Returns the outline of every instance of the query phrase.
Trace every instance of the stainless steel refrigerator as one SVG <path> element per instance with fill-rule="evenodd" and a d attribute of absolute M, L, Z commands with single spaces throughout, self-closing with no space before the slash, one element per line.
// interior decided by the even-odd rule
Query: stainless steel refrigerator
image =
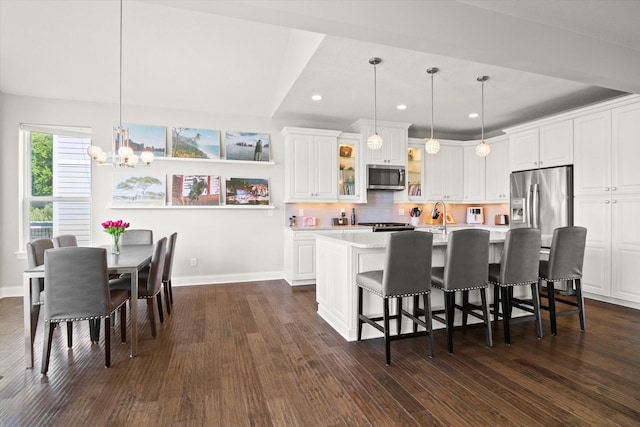
<path fill-rule="evenodd" d="M 541 229 L 543 247 L 550 247 L 554 228 L 573 225 L 573 170 L 571 165 L 551 168 L 514 172 L 510 176 L 510 228 L 532 227 Z"/>

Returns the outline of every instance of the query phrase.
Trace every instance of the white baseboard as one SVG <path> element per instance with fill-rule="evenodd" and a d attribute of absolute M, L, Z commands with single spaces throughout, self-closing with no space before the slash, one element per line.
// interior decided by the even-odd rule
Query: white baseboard
<path fill-rule="evenodd" d="M 240 274 L 230 274 L 216 275 L 200 276 L 180 277 L 173 278 L 172 283 L 173 286 L 187 286 L 213 284 L 230 283 L 258 281 L 284 279 L 284 271 L 276 271 L 274 272 L 244 273 Z M 23 288 L 21 287 L 0 287 L 0 298 L 19 297 L 23 297 Z"/>
<path fill-rule="evenodd" d="M 212 284 L 246 282 L 284 279 L 284 271 L 275 271 L 273 272 L 245 273 L 237 274 L 222 274 L 218 275 L 196 276 L 173 278 L 172 283 L 173 286 L 188 286 Z"/>

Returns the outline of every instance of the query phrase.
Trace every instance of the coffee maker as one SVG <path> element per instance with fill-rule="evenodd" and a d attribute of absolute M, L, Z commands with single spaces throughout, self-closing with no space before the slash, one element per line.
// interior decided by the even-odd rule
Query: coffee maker
<path fill-rule="evenodd" d="M 484 224 L 484 216 L 483 207 L 467 207 L 466 224 Z"/>

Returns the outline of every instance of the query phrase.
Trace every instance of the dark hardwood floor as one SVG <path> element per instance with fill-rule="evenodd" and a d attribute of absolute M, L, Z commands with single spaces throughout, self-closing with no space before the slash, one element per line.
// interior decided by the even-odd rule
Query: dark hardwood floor
<path fill-rule="evenodd" d="M 145 313 L 146 305 L 140 303 L 139 358 L 128 358 L 129 346 L 119 344 L 119 327 L 112 330 L 112 368 L 103 368 L 103 345 L 90 345 L 87 321 L 76 323 L 73 350 L 66 350 L 65 327 L 56 329 L 49 373 L 45 378 L 40 372 L 43 332 L 42 317 L 39 324 L 36 345 L 36 369 L 25 370 L 21 298 L 0 299 L 0 425 L 5 426 L 108 426 L 159 426 L 188 425 L 225 426 L 434 425 L 473 426 L 640 425 L 640 311 L 587 300 L 587 332 L 581 333 L 576 315 L 558 319 L 558 337 L 550 336 L 548 314 L 544 311 L 544 338 L 537 341 L 533 322 L 512 325 L 512 346 L 505 346 L 500 322 L 494 326 L 494 348 L 486 349 L 483 328 L 474 326 L 454 331 L 454 355 L 447 354 L 444 330 L 435 331 L 435 357 L 427 359 L 425 337 L 392 342 L 392 366 L 384 366 L 384 345 L 380 339 L 348 344 L 316 314 L 315 286 L 291 288 L 283 281 L 258 282 L 174 288 L 174 310 L 159 330 L 158 339 L 152 339 Z"/>

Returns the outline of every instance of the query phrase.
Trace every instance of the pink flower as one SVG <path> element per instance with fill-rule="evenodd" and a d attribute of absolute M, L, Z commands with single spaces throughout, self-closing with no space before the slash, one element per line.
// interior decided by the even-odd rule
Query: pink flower
<path fill-rule="evenodd" d="M 126 222 L 122 222 L 124 221 L 120 219 L 116 221 L 107 220 L 101 224 L 105 232 L 106 232 L 114 237 L 118 237 L 125 232 L 127 228 L 129 228 L 130 224 Z"/>

